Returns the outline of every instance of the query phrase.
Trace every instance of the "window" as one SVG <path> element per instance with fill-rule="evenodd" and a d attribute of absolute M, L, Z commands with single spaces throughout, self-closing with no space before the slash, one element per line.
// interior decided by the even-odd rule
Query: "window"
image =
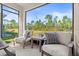
<path fill-rule="evenodd" d="M 41 33 L 46 32 L 50 32 L 65 31 L 72 31 L 72 4 L 70 3 L 49 3 L 51 4 L 47 4 L 43 6 L 37 8 L 26 12 L 26 27 L 25 25 L 26 30 L 32 30 L 33 32 L 33 34 L 38 33 L 38 34 Z"/>
<path fill-rule="evenodd" d="M 16 14 L 18 14 L 18 11 L 13 9 L 14 8 L 11 8 L 7 6 L 3 6 L 3 10 L 6 10 L 12 12 Z"/>
<path fill-rule="evenodd" d="M 6 41 L 8 43 L 12 41 L 17 35 L 18 37 L 18 26 L 19 28 L 18 24 L 18 20 L 19 12 L 18 11 L 14 9 L 9 7 L 2 4 L 2 39 Z"/>

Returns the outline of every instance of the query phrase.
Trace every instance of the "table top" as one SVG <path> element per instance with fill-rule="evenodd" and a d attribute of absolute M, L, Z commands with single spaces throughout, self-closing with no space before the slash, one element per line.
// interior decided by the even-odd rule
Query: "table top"
<path fill-rule="evenodd" d="M 38 36 L 32 36 L 31 38 L 34 40 L 43 40 L 42 37 Z"/>

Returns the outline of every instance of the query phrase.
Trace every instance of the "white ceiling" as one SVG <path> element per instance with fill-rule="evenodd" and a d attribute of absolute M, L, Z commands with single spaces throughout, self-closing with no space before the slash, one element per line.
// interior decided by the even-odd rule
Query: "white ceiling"
<path fill-rule="evenodd" d="M 35 8 L 44 4 L 46 3 L 16 3 L 23 8 L 23 9 L 27 11 L 28 10 Z"/>

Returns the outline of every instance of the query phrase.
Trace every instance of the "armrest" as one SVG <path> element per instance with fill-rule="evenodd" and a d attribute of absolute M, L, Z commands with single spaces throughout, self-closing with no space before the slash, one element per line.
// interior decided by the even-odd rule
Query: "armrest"
<path fill-rule="evenodd" d="M 5 46 L 0 47 L 0 50 L 4 49 L 9 47 L 9 45 L 5 45 Z"/>
<path fill-rule="evenodd" d="M 21 36 L 14 39 L 17 39 L 15 40 L 19 39 L 23 39 L 24 37 L 25 36 Z"/>
<path fill-rule="evenodd" d="M 47 44 L 47 40 L 44 40 L 44 41 L 43 45 Z"/>
<path fill-rule="evenodd" d="M 31 39 L 31 37 L 30 37 L 26 39 L 26 41 L 30 41 Z"/>
<path fill-rule="evenodd" d="M 74 44 L 74 41 L 73 41 L 69 43 L 68 46 L 68 47 L 72 48 Z"/>
<path fill-rule="evenodd" d="M 25 40 L 24 36 L 22 36 L 15 38 L 15 41 L 13 42 L 23 42 Z"/>
<path fill-rule="evenodd" d="M 47 38 L 45 34 L 44 35 L 42 38 L 44 40 L 44 44 L 43 45 L 47 44 Z"/>

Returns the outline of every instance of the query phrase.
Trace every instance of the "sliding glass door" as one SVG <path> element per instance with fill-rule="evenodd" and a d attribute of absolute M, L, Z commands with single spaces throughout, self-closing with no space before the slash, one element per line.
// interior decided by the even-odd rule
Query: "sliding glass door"
<path fill-rule="evenodd" d="M 19 12 L 16 10 L 7 6 L 3 5 L 2 6 L 2 39 L 7 42 L 7 43 L 12 42 L 13 39 L 17 36 L 18 36 L 18 20 Z"/>

